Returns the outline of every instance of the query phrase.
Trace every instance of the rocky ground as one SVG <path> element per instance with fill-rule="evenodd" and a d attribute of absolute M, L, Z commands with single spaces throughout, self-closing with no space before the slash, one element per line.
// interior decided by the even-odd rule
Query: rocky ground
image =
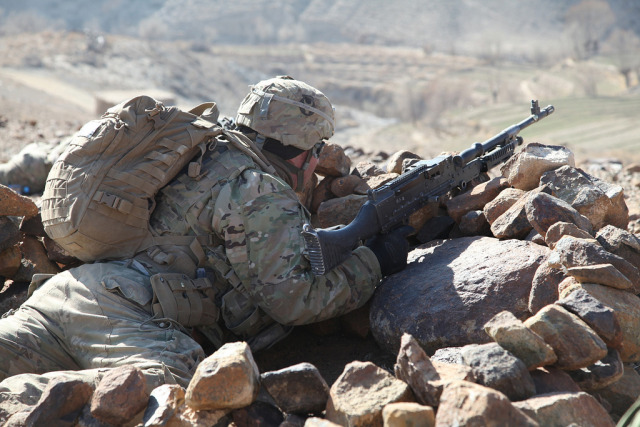
<path fill-rule="evenodd" d="M 425 208 L 409 219 L 416 231 L 407 269 L 384 280 L 369 305 L 338 319 L 297 329 L 283 341 L 255 355 L 240 342 L 212 353 L 186 390 L 171 385 L 153 390 L 150 401 L 140 372 L 127 366 L 105 377 L 95 391 L 75 382 L 55 381 L 37 404 L 13 415 L 8 425 L 47 419 L 78 419 L 82 426 L 99 421 L 107 425 L 142 422 L 146 425 L 228 425 L 312 425 L 383 425 L 403 425 L 417 418 L 428 425 L 473 425 L 479 419 L 501 425 L 556 425 L 613 426 L 640 393 L 640 377 L 633 368 L 640 359 L 640 342 L 635 331 L 640 323 L 640 239 L 636 235 L 638 212 L 635 201 L 637 167 L 622 168 L 616 161 L 593 162 L 576 169 L 572 153 L 564 147 L 530 144 L 491 176 L 484 176 L 468 191 Z M 362 193 L 396 177 L 403 163 L 417 156 L 406 151 L 385 156 L 328 145 L 318 168 L 322 181 L 299 195 L 313 213 L 312 222 L 321 228 L 349 221 L 366 198 Z M 25 284 L 34 273 L 56 272 L 70 263 L 43 233 L 38 220 L 37 197 L 25 197 L 0 186 L 0 217 L 2 221 L 1 272 L 7 279 L 2 297 L 3 311 L 24 301 Z M 61 395 L 76 403 L 60 408 Z"/>

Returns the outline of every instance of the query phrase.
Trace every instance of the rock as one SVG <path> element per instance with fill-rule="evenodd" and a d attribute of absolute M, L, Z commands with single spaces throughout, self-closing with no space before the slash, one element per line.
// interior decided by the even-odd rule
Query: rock
<path fill-rule="evenodd" d="M 534 382 L 537 395 L 560 392 L 578 392 L 582 390 L 580 388 L 575 382 L 564 370 L 551 366 L 547 366 L 530 372 L 530 374 Z"/>
<path fill-rule="evenodd" d="M 596 231 L 609 224 L 626 230 L 629 220 L 628 208 L 625 202 L 622 187 L 610 184 L 588 174 L 582 170 L 569 166 L 564 166 L 555 170 L 547 172 L 540 179 L 540 185 L 549 185 L 557 197 L 567 202 L 583 215 L 588 218 Z"/>
<path fill-rule="evenodd" d="M 328 200 L 335 198 L 336 196 L 332 193 L 331 188 L 332 182 L 337 178 L 328 176 L 322 179 L 318 184 L 313 191 L 312 195 L 312 199 L 310 207 L 310 213 L 316 213 L 318 208 L 320 204 Z"/>
<path fill-rule="evenodd" d="M 432 362 L 437 362 L 447 364 L 460 365 L 464 366 L 464 362 L 462 356 L 462 347 L 443 347 L 445 348 L 440 348 L 435 351 L 431 358 Z"/>
<path fill-rule="evenodd" d="M 533 228 L 527 217 L 525 207 L 529 193 L 524 195 L 510 207 L 501 215 L 492 222 L 490 229 L 494 236 L 501 239 L 523 239 Z"/>
<path fill-rule="evenodd" d="M 246 342 L 227 343 L 199 364 L 194 375 L 187 388 L 186 395 L 186 404 L 196 410 L 205 409 L 210 410 L 242 408 L 251 404 L 258 395 L 260 378 L 258 370 L 249 347 Z"/>
<path fill-rule="evenodd" d="M 4 281 L 4 287 L 0 292 L 0 316 L 5 313 L 11 310 L 17 310 L 27 298 L 28 292 L 28 284 L 21 282 L 16 283 L 10 280 Z"/>
<path fill-rule="evenodd" d="M 38 208 L 30 198 L 20 195 L 5 185 L 0 184 L 0 216 L 13 216 L 30 217 L 38 214 Z"/>
<path fill-rule="evenodd" d="M 448 240 L 436 246 L 420 246 L 410 253 L 408 266 L 404 270 L 385 279 L 376 290 L 372 300 L 370 314 L 372 334 L 381 347 L 397 355 L 402 334 L 406 332 L 412 335 L 428 353 L 432 353 L 439 348 L 486 342 L 490 340 L 482 328 L 488 320 L 500 311 L 511 310 L 517 318 L 526 318 L 528 314 L 528 301 L 533 275 L 548 253 L 548 248 L 526 242 L 511 240 L 502 241 L 487 237 L 468 237 Z"/>
<path fill-rule="evenodd" d="M 589 394 L 584 392 L 579 392 L 575 393 L 554 393 L 545 395 L 537 396 L 521 402 L 514 403 L 514 406 L 531 417 L 537 420 L 540 426 L 570 426 L 593 427 L 614 427 L 615 425 L 607 412 L 597 400 Z"/>
<path fill-rule="evenodd" d="M 472 368 L 477 383 L 499 391 L 506 395 L 511 401 L 515 401 L 527 399 L 535 394 L 535 386 L 525 364 L 519 359 L 496 343 L 488 343 L 486 344 L 471 344 L 463 347 L 461 351 L 464 363 Z"/>
<path fill-rule="evenodd" d="M 315 366 L 309 363 L 301 363 L 276 371 L 267 372 L 261 375 L 261 382 L 263 386 L 272 397 L 279 408 L 286 413 L 311 414 L 319 414 L 325 409 L 329 395 L 329 387 Z"/>
<path fill-rule="evenodd" d="M 185 400 L 185 389 L 176 384 L 164 384 L 152 390 L 148 400 L 148 404 L 143 416 L 143 427 L 168 426 L 171 422 L 176 420 L 176 415 L 184 404 Z"/>
<path fill-rule="evenodd" d="M 373 176 L 368 176 L 365 178 L 368 186 L 373 189 L 376 189 L 391 181 L 400 175 L 393 173 L 381 173 Z"/>
<path fill-rule="evenodd" d="M 326 228 L 338 225 L 347 225 L 355 218 L 362 205 L 368 200 L 367 196 L 359 195 L 350 195 L 345 197 L 330 199 L 320 204 L 317 211 L 316 226 L 320 228 Z"/>
<path fill-rule="evenodd" d="M 30 236 L 26 236 L 20 245 L 20 249 L 22 253 L 22 258 L 20 267 L 13 277 L 14 281 L 25 282 L 30 282 L 34 274 L 55 274 L 60 272 L 60 268 L 53 262 L 49 259 L 43 245 L 37 238 Z"/>
<path fill-rule="evenodd" d="M 465 214 L 471 211 L 482 210 L 486 204 L 492 200 L 503 190 L 507 187 L 507 180 L 501 177 L 497 177 L 487 182 L 478 185 L 468 191 L 450 199 L 446 202 L 447 213 L 458 223 Z"/>
<path fill-rule="evenodd" d="M 611 225 L 607 225 L 600 229 L 596 235 L 596 238 L 601 245 L 608 251 L 623 258 L 640 270 L 640 238 L 634 234 Z"/>
<path fill-rule="evenodd" d="M 22 259 L 22 252 L 18 246 L 13 246 L 0 252 L 0 277 L 11 278 L 15 277 L 22 265 L 21 263 Z"/>
<path fill-rule="evenodd" d="M 433 427 L 435 424 L 435 413 L 433 408 L 416 403 L 408 402 L 400 402 L 396 403 L 391 403 L 385 406 L 382 414 L 384 427 L 404 427 L 408 426 L 425 427 Z"/>
<path fill-rule="evenodd" d="M 601 302 L 613 310 L 622 330 L 622 342 L 619 349 L 621 357 L 623 362 L 636 362 L 640 361 L 640 327 L 640 298 L 629 292 L 595 284 L 585 284 L 579 286 L 585 290 L 594 298 Z"/>
<path fill-rule="evenodd" d="M 577 370 L 569 370 L 567 372 L 579 386 L 583 391 L 591 392 L 605 387 L 616 382 L 622 377 L 624 367 L 618 351 L 610 348 L 607 355 L 601 360 L 590 366 Z"/>
<path fill-rule="evenodd" d="M 17 225 L 10 218 L 6 217 L 0 216 L 0 253 L 16 245 L 21 241 L 22 235 Z"/>
<path fill-rule="evenodd" d="M 304 427 L 340 427 L 340 424 L 338 424 L 328 420 L 316 417 L 309 417 L 305 422 Z"/>
<path fill-rule="evenodd" d="M 514 188 L 506 188 L 499 193 L 494 199 L 486 203 L 483 209 L 483 212 L 487 221 L 491 224 L 521 198 L 525 193 L 525 191 Z"/>
<path fill-rule="evenodd" d="M 572 152 L 565 147 L 544 145 L 537 143 L 529 143 L 522 150 L 513 156 L 500 168 L 500 172 L 505 176 L 509 184 L 516 188 L 524 190 L 531 190 L 535 188 L 539 185 L 540 178 L 544 172 L 558 168 L 565 165 L 575 166 L 575 160 Z"/>
<path fill-rule="evenodd" d="M 557 222 L 549 227 L 545 236 L 545 241 L 548 246 L 552 249 L 554 249 L 555 245 L 559 239 L 566 235 L 589 240 L 593 238 L 589 233 L 579 228 L 573 223 L 561 222 Z"/>
<path fill-rule="evenodd" d="M 386 172 L 380 168 L 374 163 L 370 161 L 366 160 L 365 161 L 361 161 L 356 164 L 352 173 L 366 180 L 369 178 L 377 176 L 386 174 Z"/>
<path fill-rule="evenodd" d="M 491 234 L 490 230 L 490 226 L 481 210 L 474 211 L 470 211 L 463 215 L 460 221 L 459 227 L 462 235 L 469 236 L 477 236 L 479 235 L 488 236 Z"/>
<path fill-rule="evenodd" d="M 167 427 L 200 427 L 223 426 L 228 426 L 233 425 L 233 419 L 228 415 L 229 410 L 196 410 L 186 405 L 181 407 L 176 416 Z"/>
<path fill-rule="evenodd" d="M 465 381 L 457 381 L 445 386 L 436 416 L 436 427 L 443 427 L 458 426 L 462 427 L 485 426 L 539 426 L 536 422 L 515 407 L 504 394 L 487 387 Z"/>
<path fill-rule="evenodd" d="M 622 330 L 616 314 L 613 309 L 605 305 L 599 300 L 595 298 L 582 287 L 576 289 L 558 301 L 556 303 L 579 317 L 586 323 L 601 337 L 608 347 L 615 348 L 620 348 L 622 341 Z"/>
<path fill-rule="evenodd" d="M 437 215 L 439 211 L 439 202 L 429 202 L 423 206 L 410 215 L 407 222 L 415 231 L 423 229 L 426 223 Z"/>
<path fill-rule="evenodd" d="M 319 156 L 318 164 L 315 171 L 318 174 L 327 177 L 327 176 L 338 177 L 348 175 L 351 165 L 351 159 L 345 154 L 343 149 L 339 144 L 327 143 L 323 148 Z"/>
<path fill-rule="evenodd" d="M 499 313 L 485 324 L 484 329 L 491 338 L 503 348 L 521 360 L 530 371 L 542 366 L 550 365 L 556 362 L 557 358 L 553 350 L 541 337 L 525 326 L 523 322 L 518 319 L 509 311 L 504 311 Z"/>
<path fill-rule="evenodd" d="M 540 310 L 537 314 L 526 320 L 524 324 L 544 339 L 553 349 L 557 357 L 557 367 L 568 370 L 586 367 L 605 357 L 607 350 L 606 345 L 590 327 L 577 316 L 569 312 L 560 306 L 552 304 Z M 565 337 L 571 337 L 570 341 Z"/>
<path fill-rule="evenodd" d="M 396 378 L 408 384 L 416 397 L 417 402 L 427 406 L 437 407 L 442 391 L 442 386 L 438 387 L 433 384 L 440 379 L 440 376 L 427 355 L 411 335 L 404 333 L 401 340 L 401 345 L 394 368 Z"/>
<path fill-rule="evenodd" d="M 146 380 L 140 368 L 132 365 L 124 365 L 108 371 L 101 379 L 93 395 L 91 402 L 91 415 L 102 422 L 118 425 L 124 424 L 131 420 L 147 406 L 149 398 L 146 388 Z"/>
<path fill-rule="evenodd" d="M 582 215 L 570 205 L 563 200 L 543 192 L 536 192 L 526 199 L 525 208 L 527 218 L 535 230 L 542 236 L 546 236 L 547 230 L 553 225 L 559 222 L 573 223 L 580 229 L 590 233 L 592 232 L 592 226 L 588 219 Z"/>
<path fill-rule="evenodd" d="M 340 425 L 359 426 L 383 426 L 382 411 L 388 403 L 403 402 L 414 402 L 415 400 L 410 388 L 407 384 L 395 378 L 382 369 L 370 362 L 361 362 L 355 361 L 346 365 L 344 371 L 332 386 L 326 410 L 326 419 Z"/>
<path fill-rule="evenodd" d="M 47 236 L 46 232 L 45 232 L 40 213 L 30 217 L 23 217 L 19 227 L 20 231 L 28 235 L 39 237 L 43 237 Z"/>
<path fill-rule="evenodd" d="M 587 266 L 601 264 L 611 264 L 632 282 L 634 285 L 632 290 L 637 293 L 640 288 L 640 273 L 638 269 L 624 259 L 607 251 L 597 243 L 589 240 L 580 239 L 570 236 L 563 236 L 556 244 L 549 261 L 551 265 L 556 267 L 563 266 L 568 269 L 569 268 L 579 266 Z"/>
<path fill-rule="evenodd" d="M 93 392 L 93 386 L 81 380 L 60 377 L 50 380 L 40 398 L 36 404 L 23 414 L 24 418 L 24 425 L 29 426 L 62 425 L 71 425 L 79 416 L 83 407 L 90 399 Z M 11 419 L 14 422 L 18 421 Z"/>
<path fill-rule="evenodd" d="M 530 232 L 524 239 L 525 241 L 529 241 L 533 243 L 535 243 L 542 246 L 546 246 L 546 243 L 543 237 L 534 229 L 530 231 Z"/>
<path fill-rule="evenodd" d="M 422 227 L 418 231 L 416 235 L 417 240 L 422 243 L 426 243 L 436 239 L 444 239 L 448 237 L 450 232 L 455 225 L 455 221 L 450 216 L 435 216 L 426 221 Z"/>
<path fill-rule="evenodd" d="M 567 269 L 567 273 L 576 279 L 579 283 L 595 283 L 619 289 L 629 289 L 633 287 L 633 283 L 611 264 L 597 264 L 595 265 L 581 266 L 571 267 Z"/>
<path fill-rule="evenodd" d="M 558 285 L 567 277 L 562 270 L 551 267 L 548 261 L 544 261 L 536 271 L 532 283 L 531 291 L 529 297 L 528 309 L 533 315 L 545 306 L 556 301 L 559 298 Z"/>
<path fill-rule="evenodd" d="M 343 197 L 352 194 L 366 195 L 370 188 L 366 181 L 360 177 L 355 175 L 348 175 L 343 177 L 339 177 L 332 180 L 330 190 L 337 197 Z"/>
<path fill-rule="evenodd" d="M 594 394 L 607 400 L 612 406 L 611 413 L 619 417 L 621 417 L 638 398 L 640 395 L 640 376 L 632 366 L 627 363 L 624 368 L 622 377 L 617 381 L 607 386 L 596 391 Z"/>
<path fill-rule="evenodd" d="M 404 160 L 409 159 L 414 159 L 421 160 L 421 157 L 416 154 L 406 150 L 401 150 L 391 155 L 387 161 L 386 171 L 401 174 L 403 170 L 403 164 Z"/>
<path fill-rule="evenodd" d="M 302 416 L 294 414 L 284 414 L 284 418 L 283 422 L 277 427 L 304 427 L 306 419 L 308 419 L 303 416 Z"/>
<path fill-rule="evenodd" d="M 267 403 L 259 401 L 255 401 L 251 405 L 233 410 L 231 414 L 231 417 L 235 426 L 266 426 L 280 426 L 284 419 L 283 413 L 276 407 Z"/>

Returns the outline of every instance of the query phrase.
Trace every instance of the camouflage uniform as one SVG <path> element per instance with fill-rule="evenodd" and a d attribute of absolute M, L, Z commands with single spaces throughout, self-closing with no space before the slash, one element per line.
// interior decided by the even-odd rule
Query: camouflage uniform
<path fill-rule="evenodd" d="M 209 173 L 199 181 L 182 174 L 160 192 L 151 222 L 153 229 L 161 235 L 211 235 L 211 243 L 203 247 L 205 257 L 202 266 L 215 276 L 214 280 L 218 289 L 225 326 L 246 341 L 274 322 L 284 325 L 298 325 L 320 321 L 343 314 L 363 305 L 371 296 L 381 277 L 380 268 L 374 254 L 366 247 L 358 247 L 345 262 L 324 276 L 313 276 L 304 250 L 305 244 L 301 233 L 303 224 L 309 221 L 308 214 L 291 188 L 278 177 L 261 171 L 249 158 L 231 146 L 222 146 L 212 151 L 202 168 Z M 149 255 L 137 258 L 152 272 L 181 270 L 176 264 L 186 265 L 183 261 L 170 263 L 163 267 L 149 261 Z M 178 247 L 162 247 L 161 259 L 187 259 L 189 253 Z M 182 272 L 196 271 L 195 263 Z M 237 327 L 245 321 L 253 323 L 242 328 Z"/>
<path fill-rule="evenodd" d="M 149 390 L 164 383 L 176 383 L 186 386 L 199 362 L 204 358 L 204 351 L 191 337 L 167 323 L 153 322 L 151 307 L 152 292 L 148 277 L 140 272 L 115 262 L 84 265 L 56 275 L 38 288 L 20 308 L 0 320 L 0 380 L 0 421 L 4 421 L 8 415 L 25 406 L 35 404 L 50 379 L 59 376 L 74 379 L 80 379 L 96 385 L 106 368 L 132 364 L 142 369 L 146 377 Z"/>

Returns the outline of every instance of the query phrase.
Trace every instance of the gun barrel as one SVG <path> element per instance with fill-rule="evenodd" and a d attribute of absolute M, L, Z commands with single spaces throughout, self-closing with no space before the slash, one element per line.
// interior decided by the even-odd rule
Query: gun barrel
<path fill-rule="evenodd" d="M 497 147 L 501 147 L 514 140 L 518 133 L 532 124 L 553 113 L 555 110 L 551 104 L 543 109 L 536 109 L 534 114 L 533 108 L 531 115 L 517 124 L 510 126 L 491 138 L 481 143 L 475 143 L 470 147 L 454 157 L 454 164 L 460 168 L 472 160 L 481 156 Z M 533 104 L 537 105 L 537 101 L 532 101 Z"/>

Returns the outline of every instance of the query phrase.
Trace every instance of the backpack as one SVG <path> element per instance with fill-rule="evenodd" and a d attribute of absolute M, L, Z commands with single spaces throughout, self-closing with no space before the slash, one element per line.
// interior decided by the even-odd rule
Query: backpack
<path fill-rule="evenodd" d="M 112 107 L 99 119 L 88 122 L 73 136 L 67 148 L 54 164 L 47 178 L 42 198 L 41 215 L 46 233 L 70 254 L 85 262 L 108 259 L 129 259 L 140 251 L 160 243 L 163 237 L 154 235 L 149 227 L 150 216 L 155 206 L 154 195 L 187 165 L 190 178 L 198 179 L 202 157 L 211 141 L 227 131 L 217 124 L 219 112 L 215 103 L 205 103 L 187 112 L 173 106 L 168 107 L 148 96 L 139 96 Z"/>

